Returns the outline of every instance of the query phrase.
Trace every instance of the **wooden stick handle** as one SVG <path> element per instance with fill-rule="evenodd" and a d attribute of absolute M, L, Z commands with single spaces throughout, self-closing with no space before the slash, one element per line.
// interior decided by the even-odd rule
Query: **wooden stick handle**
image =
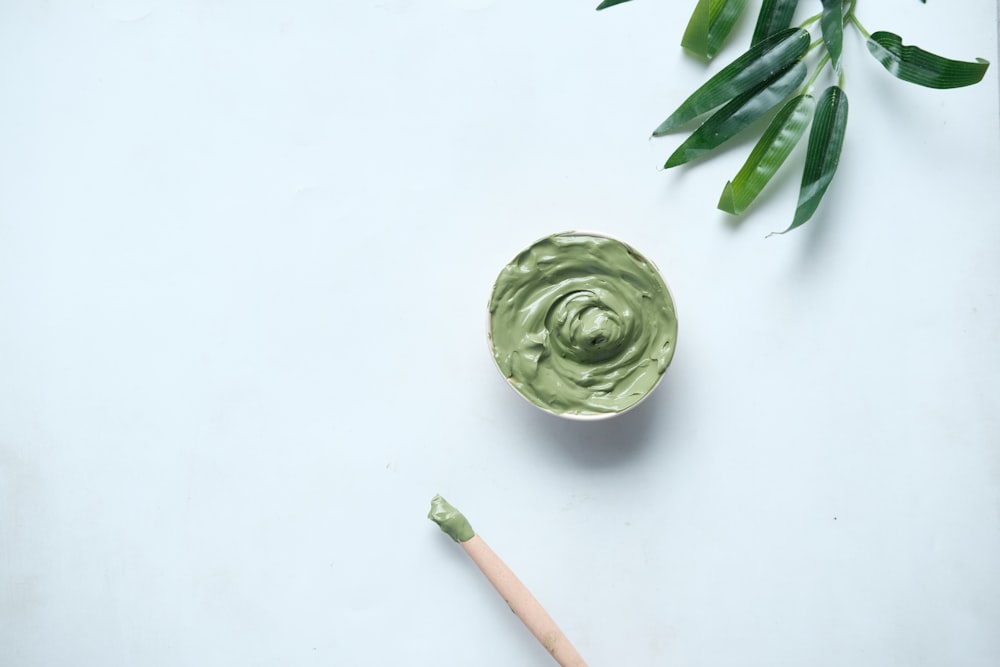
<path fill-rule="evenodd" d="M 561 667 L 587 667 L 586 663 L 554 621 L 519 579 L 479 536 L 475 536 L 460 544 L 517 616 L 547 650 Z"/>

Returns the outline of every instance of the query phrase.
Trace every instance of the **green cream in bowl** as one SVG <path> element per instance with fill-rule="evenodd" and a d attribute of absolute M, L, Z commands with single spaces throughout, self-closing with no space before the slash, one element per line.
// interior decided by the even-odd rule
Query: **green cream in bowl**
<path fill-rule="evenodd" d="M 670 291 L 654 265 L 630 246 L 599 233 L 565 232 L 541 239 L 515 257 L 499 274 L 489 302 L 489 333 L 493 355 L 499 370 L 515 390 L 537 407 L 560 416 L 591 419 L 617 415 L 635 406 L 656 387 L 673 357 L 678 323 Z"/>

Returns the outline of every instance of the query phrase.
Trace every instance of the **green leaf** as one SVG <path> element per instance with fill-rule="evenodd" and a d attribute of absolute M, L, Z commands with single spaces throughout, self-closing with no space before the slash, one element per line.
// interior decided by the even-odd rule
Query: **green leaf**
<path fill-rule="evenodd" d="M 682 47 L 703 58 L 710 59 L 718 53 L 746 6 L 748 0 L 699 0 L 688 23 L 681 41 Z"/>
<path fill-rule="evenodd" d="M 630 1 L 631 0 L 603 0 L 596 9 L 599 11 L 615 5 Z"/>
<path fill-rule="evenodd" d="M 652 136 L 657 137 L 662 136 L 703 114 L 731 100 L 735 97 L 775 78 L 787 70 L 805 54 L 809 45 L 809 33 L 803 29 L 787 29 L 769 37 L 747 51 L 721 70 L 693 93 L 665 120 L 654 130 Z"/>
<path fill-rule="evenodd" d="M 848 103 L 846 93 L 838 86 L 831 86 L 823 92 L 818 101 L 809 138 L 805 163 L 796 212 L 792 224 L 782 234 L 799 227 L 810 219 L 817 209 L 834 176 L 838 165 L 846 129 L 848 114 Z"/>
<path fill-rule="evenodd" d="M 904 46 L 900 37 L 890 32 L 880 31 L 871 35 L 867 41 L 868 50 L 891 74 L 902 80 L 935 89 L 948 89 L 971 85 L 982 81 L 990 62 L 978 57 L 975 62 L 951 60 L 928 52 L 916 46 Z"/>
<path fill-rule="evenodd" d="M 718 2 L 713 0 L 713 14 L 708 37 L 708 57 L 713 58 L 721 49 L 743 12 L 747 4 L 747 0 L 722 0 Z M 716 14 L 715 10 L 715 4 L 720 5 Z"/>
<path fill-rule="evenodd" d="M 831 64 L 835 71 L 839 71 L 843 45 L 843 25 L 844 21 L 843 10 L 844 0 L 822 0 L 823 9 L 820 22 L 823 39 L 826 49 L 830 56 Z"/>
<path fill-rule="evenodd" d="M 733 180 L 728 182 L 724 189 L 717 208 L 734 215 L 742 213 L 755 199 L 780 168 L 800 140 L 809 124 L 815 105 L 815 99 L 810 95 L 800 95 L 788 101 L 774 118 Z"/>
<path fill-rule="evenodd" d="M 772 35 L 788 28 L 791 24 L 799 0 L 764 0 L 760 10 L 751 42 L 751 45 L 755 45 Z"/>
<path fill-rule="evenodd" d="M 694 54 L 704 58 L 708 58 L 708 36 L 711 24 L 711 0 L 698 0 L 681 40 L 681 46 Z"/>
<path fill-rule="evenodd" d="M 772 109 L 796 89 L 804 80 L 807 68 L 804 63 L 799 62 L 778 77 L 734 98 L 711 116 L 688 137 L 670 156 L 664 166 L 665 169 L 680 165 L 695 159 L 721 145 Z"/>

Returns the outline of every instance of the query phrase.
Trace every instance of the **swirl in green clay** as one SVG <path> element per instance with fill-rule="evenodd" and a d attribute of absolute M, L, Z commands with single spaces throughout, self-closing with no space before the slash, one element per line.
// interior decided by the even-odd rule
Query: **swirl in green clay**
<path fill-rule="evenodd" d="M 515 389 L 536 406 L 556 414 L 570 416 L 605 416 L 620 413 L 638 403 L 657 385 L 673 356 L 677 330 L 675 310 L 668 288 L 653 264 L 627 245 L 605 236 L 569 231 L 542 239 L 526 249 L 501 271 L 490 299 L 490 333 L 494 357 L 501 372 Z"/>

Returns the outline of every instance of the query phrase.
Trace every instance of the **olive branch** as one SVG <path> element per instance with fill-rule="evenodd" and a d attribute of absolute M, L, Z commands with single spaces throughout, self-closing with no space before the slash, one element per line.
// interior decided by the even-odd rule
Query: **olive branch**
<path fill-rule="evenodd" d="M 974 62 L 952 60 L 904 43 L 898 35 L 887 31 L 868 32 L 854 13 L 858 0 L 821 0 L 821 10 L 794 28 L 791 24 L 800 0 L 763 0 L 748 50 L 720 70 L 679 105 L 652 133 L 653 138 L 671 134 L 709 114 L 665 161 L 665 170 L 707 155 L 759 119 L 774 114 L 740 170 L 724 187 L 717 208 L 735 216 L 747 211 L 809 129 L 809 134 L 797 206 L 792 222 L 782 234 L 805 224 L 814 215 L 837 170 L 849 115 L 842 65 L 844 27 L 851 26 L 864 36 L 869 52 L 893 77 L 928 88 L 945 89 L 972 85 L 982 80 L 990 63 L 978 57 Z M 681 40 L 681 46 L 692 54 L 709 60 L 719 52 L 747 5 L 747 0 L 698 0 Z M 814 96 L 813 89 L 821 72 L 829 66 L 838 81 Z M 631 0 L 604 0 L 596 9 L 601 10 Z M 818 36 L 810 33 L 819 25 Z"/>

